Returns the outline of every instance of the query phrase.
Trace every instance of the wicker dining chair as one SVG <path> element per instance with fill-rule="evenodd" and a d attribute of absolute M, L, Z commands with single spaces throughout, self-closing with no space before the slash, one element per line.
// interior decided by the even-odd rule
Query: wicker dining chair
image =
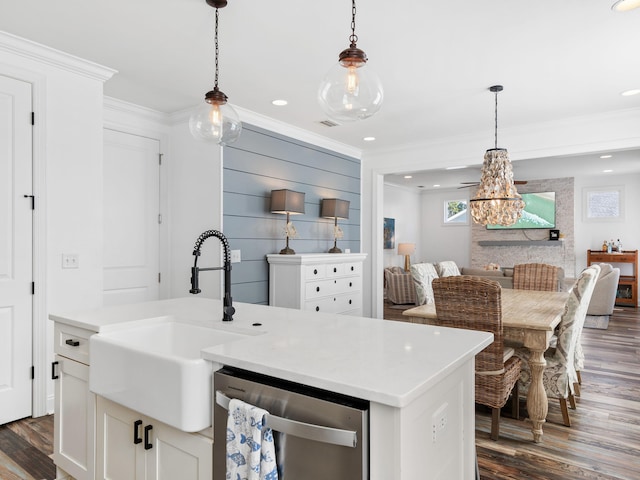
<path fill-rule="evenodd" d="M 529 263 L 527 264 L 518 264 L 514 266 L 513 275 L 513 289 L 547 291 L 559 291 L 559 268 L 551 265 L 538 263 Z"/>
<path fill-rule="evenodd" d="M 574 395 L 578 381 L 576 370 L 576 348 L 579 343 L 588 307 L 600 269 L 596 264 L 584 269 L 569 293 L 559 326 L 556 348 L 545 353 L 546 366 L 543 372 L 543 383 L 547 397 L 559 399 L 564 425 L 571 427 L 567 400 L 572 409 L 576 408 Z M 531 374 L 529 366 L 530 351 L 525 348 L 516 348 L 516 355 L 524 360 L 520 380 L 520 391 L 525 395 L 530 385 Z"/>
<path fill-rule="evenodd" d="M 513 390 L 513 401 L 512 410 L 515 418 L 519 418 L 518 401 L 518 380 L 521 370 L 521 360 L 513 355 L 513 348 L 504 348 L 502 320 L 501 288 L 498 282 L 484 278 L 468 276 L 453 276 L 434 279 L 432 285 L 434 293 L 437 323 L 442 326 L 491 332 L 494 336 L 494 342 L 475 356 L 475 402 L 492 408 L 492 422 L 490 438 L 497 441 L 499 434 L 500 409 L 506 404 Z"/>

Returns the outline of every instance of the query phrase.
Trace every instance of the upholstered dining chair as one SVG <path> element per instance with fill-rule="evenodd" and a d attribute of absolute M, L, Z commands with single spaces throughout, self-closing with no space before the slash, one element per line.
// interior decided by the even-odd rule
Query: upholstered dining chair
<path fill-rule="evenodd" d="M 559 271 L 558 267 L 546 264 L 536 263 L 529 263 L 527 264 L 518 264 L 514 266 L 513 275 L 513 289 L 548 291 L 559 291 Z"/>
<path fill-rule="evenodd" d="M 493 441 L 499 438 L 499 428 L 500 410 L 507 402 L 513 391 L 513 414 L 518 419 L 518 380 L 521 370 L 521 360 L 513 355 L 514 351 L 511 347 L 504 348 L 501 300 L 501 288 L 498 282 L 484 278 L 468 276 L 452 276 L 433 280 L 432 284 L 438 325 L 450 327 L 491 332 L 494 336 L 494 342 L 475 356 L 475 402 L 492 408 L 492 423 L 490 437 Z"/>
<path fill-rule="evenodd" d="M 546 364 L 543 374 L 543 384 L 548 397 L 558 399 L 560 403 L 564 426 L 571 426 L 567 402 L 575 409 L 574 386 L 578 382 L 576 370 L 576 347 L 579 341 L 587 310 L 600 269 L 596 264 L 583 270 L 570 291 L 559 326 L 556 348 L 550 350 L 545 356 Z M 531 373 L 529 367 L 529 350 L 524 348 L 516 348 L 515 356 L 524 359 L 520 379 L 520 391 L 525 395 L 530 385 Z"/>
<path fill-rule="evenodd" d="M 580 396 L 582 383 L 581 372 L 584 368 L 585 355 L 582 346 L 581 339 L 582 329 L 580 329 L 576 343 L 574 358 L 574 366 L 576 374 L 576 380 L 573 384 L 574 388 L 574 396 Z M 587 311 L 587 317 L 597 291 L 599 282 L 602 277 L 603 266 L 609 264 L 594 264 L 593 267 L 597 267 L 596 270 L 599 270 Z M 550 347 L 549 354 L 552 355 L 557 347 L 558 337 L 555 333 L 550 340 Z M 559 324 L 558 331 L 560 326 Z"/>

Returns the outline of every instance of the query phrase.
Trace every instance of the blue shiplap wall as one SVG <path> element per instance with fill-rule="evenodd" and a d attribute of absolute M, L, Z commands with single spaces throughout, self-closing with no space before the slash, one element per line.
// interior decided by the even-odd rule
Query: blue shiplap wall
<path fill-rule="evenodd" d="M 338 198 L 350 201 L 349 220 L 338 220 L 345 236 L 337 243 L 342 250 L 350 249 L 352 253 L 360 252 L 360 160 L 290 138 L 245 123 L 238 142 L 224 148 L 223 169 L 223 230 L 232 248 L 241 250 L 242 262 L 232 264 L 232 293 L 234 301 L 262 304 L 268 304 L 268 265 L 265 255 L 279 252 L 285 245 L 284 228 L 287 216 L 270 213 L 270 192 L 276 189 L 288 189 L 305 193 L 305 214 L 290 216 L 299 237 L 290 240 L 290 246 L 298 253 L 327 252 L 333 245 L 333 220 L 320 218 L 321 198 Z"/>

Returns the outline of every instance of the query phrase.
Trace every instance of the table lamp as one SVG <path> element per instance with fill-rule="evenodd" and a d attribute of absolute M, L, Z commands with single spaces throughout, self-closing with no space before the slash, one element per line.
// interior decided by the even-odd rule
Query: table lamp
<path fill-rule="evenodd" d="M 404 268 L 407 273 L 410 269 L 410 258 L 411 254 L 415 252 L 415 243 L 398 243 L 398 255 L 405 255 L 405 263 Z"/>
<path fill-rule="evenodd" d="M 287 223 L 285 228 L 286 244 L 285 248 L 278 253 L 282 254 L 295 254 L 295 251 L 289 247 L 289 238 L 297 236 L 295 229 L 289 219 L 290 215 L 305 214 L 305 193 L 292 191 L 287 189 L 281 189 L 279 190 L 272 190 L 271 195 L 271 204 L 270 209 L 271 213 L 282 214 L 287 214 L 286 221 Z"/>
<path fill-rule="evenodd" d="M 337 247 L 337 238 L 342 238 L 342 230 L 338 227 L 337 220 L 340 219 L 349 219 L 349 212 L 350 202 L 348 201 L 337 199 L 323 199 L 321 209 L 321 217 L 330 218 L 334 218 L 334 246 L 327 252 L 332 253 L 342 253 L 342 250 Z"/>

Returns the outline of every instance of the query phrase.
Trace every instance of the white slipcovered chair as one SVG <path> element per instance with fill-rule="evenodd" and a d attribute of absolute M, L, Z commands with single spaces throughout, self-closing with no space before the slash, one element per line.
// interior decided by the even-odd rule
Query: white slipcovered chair
<path fill-rule="evenodd" d="M 547 363 L 543 373 L 543 382 L 547 397 L 559 399 L 564 423 L 567 427 L 571 425 L 567 405 L 567 399 L 571 403 L 571 407 L 575 409 L 574 386 L 578 381 L 575 367 L 576 355 L 576 349 L 584 323 L 587 310 L 600 269 L 598 265 L 592 265 L 583 271 L 571 290 L 568 297 L 559 327 L 556 348 L 544 356 Z M 526 395 L 530 384 L 531 374 L 529 367 L 529 353 L 528 349 L 521 347 L 516 349 L 515 355 L 523 359 L 522 369 L 520 379 L 520 392 Z"/>

